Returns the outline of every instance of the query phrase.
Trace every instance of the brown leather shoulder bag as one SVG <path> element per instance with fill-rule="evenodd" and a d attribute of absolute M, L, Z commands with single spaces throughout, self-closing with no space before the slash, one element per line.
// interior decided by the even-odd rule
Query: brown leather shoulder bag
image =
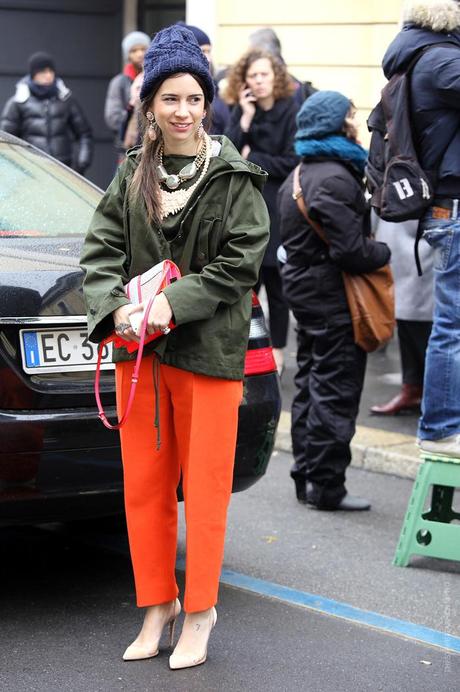
<path fill-rule="evenodd" d="M 388 341 L 392 337 L 395 324 L 394 283 L 390 266 L 387 264 L 382 267 L 371 272 L 360 274 L 352 274 L 342 271 L 343 279 L 347 301 L 351 316 L 355 343 L 367 352 L 372 352 Z M 293 182 L 293 198 L 296 202 L 301 213 L 321 239 L 328 245 L 330 245 L 322 227 L 310 217 L 303 196 L 300 180 L 300 163 L 294 171 Z"/>

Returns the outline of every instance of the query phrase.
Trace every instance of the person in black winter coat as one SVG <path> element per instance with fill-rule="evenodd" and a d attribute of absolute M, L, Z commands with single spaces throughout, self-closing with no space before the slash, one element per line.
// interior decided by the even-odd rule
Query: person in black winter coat
<path fill-rule="evenodd" d="M 369 501 L 348 495 L 345 485 L 345 471 L 351 460 L 350 442 L 354 432 L 366 366 L 366 353 L 356 345 L 341 272 L 364 273 L 377 269 L 389 261 L 390 251 L 386 245 L 369 238 L 369 215 L 363 192 L 363 178 L 366 152 L 356 141 L 356 128 L 354 108 L 348 98 L 335 91 L 318 91 L 305 101 L 297 116 L 296 151 L 301 156 L 300 183 L 303 197 L 311 218 L 321 225 L 330 244 L 323 241 L 301 213 L 293 196 L 293 172 L 286 180 L 279 191 L 280 228 L 286 259 L 282 272 L 285 295 L 297 321 L 297 358 L 298 370 L 295 377 L 297 392 L 292 404 L 292 436 L 294 464 L 291 470 L 298 500 L 321 509 L 361 510 L 370 509 Z"/>
<path fill-rule="evenodd" d="M 93 151 L 92 130 L 80 106 L 62 80 L 56 77 L 56 71 L 53 58 L 46 53 L 40 52 L 32 55 L 29 59 L 29 75 L 17 83 L 15 95 L 7 101 L 0 119 L 0 128 L 25 140 L 83 174 L 91 163 Z M 78 143 L 74 155 L 74 142 Z"/>
<path fill-rule="evenodd" d="M 244 55 L 230 71 L 225 98 L 236 104 L 231 113 L 230 121 L 225 133 L 233 142 L 244 158 L 256 164 L 268 173 L 268 180 L 263 190 L 263 194 L 270 216 L 270 240 L 265 254 L 257 288 L 263 283 L 266 289 L 269 308 L 270 331 L 276 364 L 280 373 L 283 368 L 283 350 L 286 345 L 289 320 L 289 308 L 283 294 L 280 274 L 276 254 L 280 242 L 278 214 L 276 201 L 279 187 L 298 162 L 293 146 L 296 127 L 295 116 L 298 108 L 291 96 L 293 88 L 285 66 L 278 58 L 260 49 L 253 49 Z"/>

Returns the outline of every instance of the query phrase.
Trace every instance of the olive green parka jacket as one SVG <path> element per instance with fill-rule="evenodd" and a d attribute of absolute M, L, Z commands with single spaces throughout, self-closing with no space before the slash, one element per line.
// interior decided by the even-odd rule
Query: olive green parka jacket
<path fill-rule="evenodd" d="M 173 259 L 180 269 L 183 278 L 163 289 L 171 306 L 177 328 L 147 345 L 146 352 L 155 351 L 162 363 L 197 373 L 234 380 L 242 379 L 249 332 L 251 309 L 251 288 L 255 285 L 269 235 L 269 217 L 261 192 L 267 176 L 259 167 L 243 159 L 229 140 L 223 136 L 212 137 L 221 144 L 219 154 L 212 157 L 207 173 L 182 212 L 175 237 L 168 242 L 161 229 L 148 222 L 144 202 L 128 193 L 129 183 L 137 165 L 138 148 L 130 151 L 95 211 L 84 244 L 81 261 L 85 275 L 83 287 L 87 307 L 89 339 L 98 343 L 114 330 L 112 311 L 129 302 L 122 287 L 130 279 L 165 259 Z M 122 348 L 114 350 L 114 361 L 126 360 L 136 356 Z"/>

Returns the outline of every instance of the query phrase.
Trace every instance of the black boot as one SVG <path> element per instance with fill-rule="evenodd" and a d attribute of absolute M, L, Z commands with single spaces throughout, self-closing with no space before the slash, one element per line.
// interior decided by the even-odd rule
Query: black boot
<path fill-rule="evenodd" d="M 319 510 L 328 511 L 365 511 L 370 509 L 371 505 L 369 501 L 363 498 L 347 494 L 342 498 L 338 504 L 331 505 L 322 502 L 318 503 L 316 497 L 313 497 L 312 493 L 307 493 L 307 504 Z"/>
<path fill-rule="evenodd" d="M 294 478 L 296 493 L 296 497 L 299 503 L 303 504 L 307 504 L 307 484 L 305 479 Z"/>

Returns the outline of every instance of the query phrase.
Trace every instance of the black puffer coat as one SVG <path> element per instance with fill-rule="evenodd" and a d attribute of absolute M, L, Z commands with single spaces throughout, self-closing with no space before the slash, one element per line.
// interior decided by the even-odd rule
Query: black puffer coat
<path fill-rule="evenodd" d="M 395 74 L 404 70 L 417 52 L 426 46 L 435 45 L 422 56 L 414 67 L 411 79 L 411 121 L 415 129 L 417 149 L 422 166 L 426 171 L 437 170 L 436 196 L 458 198 L 460 194 L 460 32 L 448 34 L 420 28 L 412 24 L 407 24 L 395 38 L 388 48 L 383 59 L 383 69 L 388 80 Z M 447 42 L 453 45 L 436 45 Z"/>
<path fill-rule="evenodd" d="M 270 239 L 263 262 L 264 266 L 277 266 L 276 251 L 280 244 L 279 223 L 277 205 L 277 194 L 280 186 L 299 161 L 299 157 L 295 154 L 293 146 L 296 129 L 295 117 L 298 109 L 298 105 L 293 98 L 278 99 L 271 110 L 265 111 L 257 107 L 248 133 L 241 131 L 240 122 L 242 111 L 239 105 L 233 108 L 225 133 L 232 141 L 240 152 L 247 143 L 251 149 L 248 160 L 256 164 L 268 173 L 268 180 L 263 191 L 263 196 L 268 208 L 271 222 L 270 227 Z"/>
<path fill-rule="evenodd" d="M 363 192 L 362 182 L 352 167 L 334 159 L 310 159 L 301 165 L 301 185 L 306 205 L 312 218 L 320 223 L 330 243 L 329 247 L 322 241 L 300 212 L 293 196 L 293 172 L 281 187 L 279 193 L 280 229 L 281 239 L 287 255 L 287 261 L 282 270 L 283 286 L 288 303 L 293 311 L 300 314 L 307 324 L 344 324 L 350 321 L 341 271 L 353 273 L 365 273 L 381 267 L 389 261 L 390 251 L 386 244 L 374 241 L 369 236 L 369 215 Z"/>
<path fill-rule="evenodd" d="M 84 115 L 79 105 L 63 82 L 58 78 L 57 83 L 57 95 L 50 98 L 39 98 L 32 93 L 26 80 L 17 83 L 16 93 L 5 105 L 0 121 L 0 129 L 4 130 L 25 140 L 81 173 L 90 165 L 93 151 L 93 141 L 91 128 Z M 73 149 L 75 139 L 78 144 L 75 158 Z"/>

